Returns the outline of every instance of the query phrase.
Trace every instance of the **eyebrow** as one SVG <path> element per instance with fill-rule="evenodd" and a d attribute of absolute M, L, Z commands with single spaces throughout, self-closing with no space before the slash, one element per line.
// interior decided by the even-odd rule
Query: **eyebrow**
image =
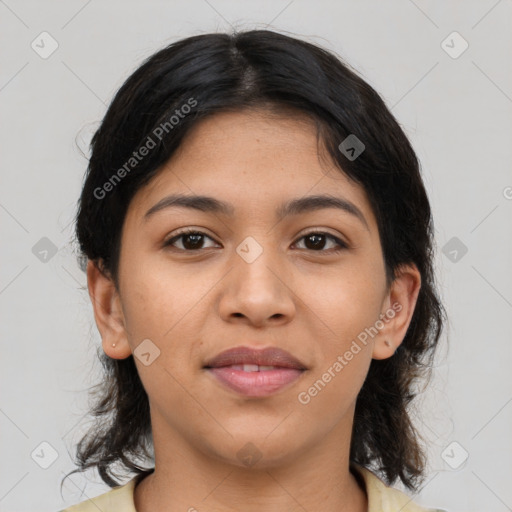
<path fill-rule="evenodd" d="M 343 211 L 359 219 L 369 232 L 369 226 L 362 212 L 351 202 L 343 198 L 329 195 L 313 195 L 291 200 L 279 206 L 276 211 L 276 216 L 279 221 L 285 217 L 330 208 L 335 208 Z M 173 207 L 179 207 L 197 210 L 202 212 L 220 214 L 232 217 L 234 214 L 234 207 L 230 204 L 212 197 L 200 195 L 186 195 L 177 194 L 167 196 L 158 202 L 147 211 L 144 216 L 145 222 L 154 214 L 165 209 Z"/>

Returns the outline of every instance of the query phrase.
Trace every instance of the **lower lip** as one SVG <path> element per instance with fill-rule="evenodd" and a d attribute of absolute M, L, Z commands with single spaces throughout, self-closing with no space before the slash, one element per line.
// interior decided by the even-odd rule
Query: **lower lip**
<path fill-rule="evenodd" d="M 302 370 L 287 368 L 254 372 L 248 372 L 241 370 L 236 370 L 229 367 L 207 368 L 207 370 L 222 383 L 231 389 L 246 396 L 255 397 L 262 397 L 270 395 L 284 388 L 297 380 L 303 372 Z"/>

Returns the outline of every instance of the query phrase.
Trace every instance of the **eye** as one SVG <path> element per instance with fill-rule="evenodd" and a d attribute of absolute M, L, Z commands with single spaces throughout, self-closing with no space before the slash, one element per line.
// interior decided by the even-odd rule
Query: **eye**
<path fill-rule="evenodd" d="M 189 229 L 181 232 L 163 243 L 164 247 L 173 246 L 179 250 L 186 251 L 197 251 L 201 249 L 209 248 L 214 246 L 206 247 L 204 245 L 205 239 L 213 240 L 211 237 L 200 231 Z M 326 252 L 325 247 L 329 241 L 334 242 L 334 247 L 332 252 L 336 253 L 348 248 L 348 245 L 338 238 L 325 232 L 310 232 L 298 239 L 299 241 L 304 240 L 306 245 L 305 249 L 311 250 L 317 252 Z M 181 247 L 175 245 L 179 240 Z"/>
<path fill-rule="evenodd" d="M 298 240 L 305 240 L 306 248 L 318 252 L 328 252 L 323 250 L 326 245 L 326 241 L 329 240 L 334 241 L 335 245 L 333 252 L 337 253 L 343 250 L 348 249 L 348 245 L 341 240 L 334 236 L 324 232 L 309 232 Z"/>
<path fill-rule="evenodd" d="M 181 241 L 181 247 L 175 247 L 180 250 L 191 251 L 195 251 L 201 249 L 208 248 L 210 247 L 203 247 L 204 242 L 205 238 L 213 241 L 213 239 L 204 233 L 196 230 L 189 230 L 184 231 L 164 242 L 164 247 L 171 246 L 175 246 L 176 241 Z"/>

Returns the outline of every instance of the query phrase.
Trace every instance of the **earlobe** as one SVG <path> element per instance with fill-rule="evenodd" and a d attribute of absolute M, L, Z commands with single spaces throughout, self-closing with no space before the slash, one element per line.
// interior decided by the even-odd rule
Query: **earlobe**
<path fill-rule="evenodd" d="M 397 271 L 396 276 L 390 287 L 390 289 L 385 301 L 384 308 L 380 316 L 382 328 L 375 340 L 372 356 L 373 359 L 385 359 L 393 356 L 405 337 L 415 309 L 419 292 L 421 287 L 421 275 L 417 268 L 413 263 L 406 265 L 402 265 Z"/>
<path fill-rule="evenodd" d="M 110 357 L 116 359 L 123 359 L 131 355 L 131 350 L 127 339 L 123 312 L 121 306 L 119 294 L 112 279 L 103 272 L 94 261 L 89 260 L 87 266 L 87 278 L 89 294 L 93 308 L 96 323 L 102 339 L 102 344 L 104 352 Z"/>

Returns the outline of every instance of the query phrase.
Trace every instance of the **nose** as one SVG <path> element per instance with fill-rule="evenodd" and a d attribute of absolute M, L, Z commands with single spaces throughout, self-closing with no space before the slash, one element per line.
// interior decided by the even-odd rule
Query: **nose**
<path fill-rule="evenodd" d="M 233 266 L 224 279 L 221 297 L 219 303 L 219 313 L 223 320 L 230 322 L 240 322 L 259 327 L 280 325 L 290 322 L 295 314 L 295 297 L 289 271 L 286 272 L 284 263 L 280 265 L 275 257 L 270 257 L 270 251 L 265 249 L 258 258 L 250 263 L 246 261 L 235 252 L 233 258 Z"/>

